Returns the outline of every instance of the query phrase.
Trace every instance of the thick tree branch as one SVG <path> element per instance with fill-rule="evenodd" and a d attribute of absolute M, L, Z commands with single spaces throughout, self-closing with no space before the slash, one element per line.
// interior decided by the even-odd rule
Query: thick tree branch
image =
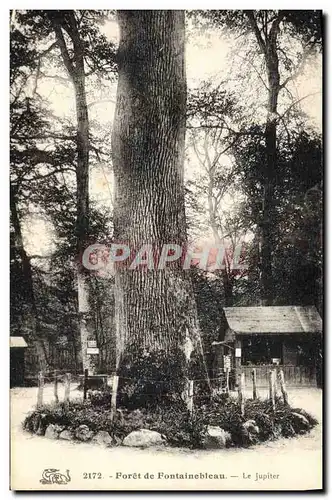
<path fill-rule="evenodd" d="M 69 55 L 68 51 L 61 27 L 53 16 L 52 15 L 51 20 L 54 31 L 56 35 L 57 43 L 61 52 L 62 57 L 66 68 L 69 75 L 72 80 L 75 75 L 76 71 L 76 69 L 72 60 Z"/>
<path fill-rule="evenodd" d="M 249 11 L 245 11 L 246 14 L 250 24 L 254 32 L 256 39 L 261 50 L 265 55 L 267 53 L 267 49 L 266 44 L 263 39 L 255 18 L 254 13 L 252 10 L 247 10 Z"/>
<path fill-rule="evenodd" d="M 105 99 L 97 100 L 93 101 L 87 105 L 88 109 L 89 109 L 94 106 L 97 105 L 104 103 L 109 103 L 116 104 L 116 101 L 113 99 L 107 98 L 109 99 Z"/>

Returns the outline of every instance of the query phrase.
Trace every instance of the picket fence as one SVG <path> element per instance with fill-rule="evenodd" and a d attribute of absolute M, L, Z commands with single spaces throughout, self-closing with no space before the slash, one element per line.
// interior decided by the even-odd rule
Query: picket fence
<path fill-rule="evenodd" d="M 59 382 L 63 382 L 65 386 L 64 397 L 64 402 L 69 404 L 72 378 L 71 373 L 62 374 L 55 371 L 52 377 L 45 377 L 41 371 L 39 374 L 38 379 L 37 408 L 42 407 L 44 400 L 44 390 L 45 380 L 52 380 L 54 387 L 54 396 L 55 402 L 59 402 L 59 392 L 58 390 Z M 116 410 L 119 376 L 115 374 L 110 377 L 107 375 L 89 375 L 86 369 L 83 376 L 83 400 L 87 399 L 89 380 L 93 378 L 100 378 L 104 379 L 104 384 L 110 385 L 112 389 L 111 396 L 111 420 L 114 417 Z M 268 397 L 274 412 L 275 410 L 275 403 L 277 392 L 277 385 L 279 384 L 282 397 L 285 404 L 288 404 L 288 394 L 286 388 L 284 373 L 282 369 L 274 369 L 269 371 L 269 376 Z M 247 395 L 245 371 L 239 374 L 238 383 L 237 398 L 241 413 L 244 417 L 245 411 L 245 403 Z M 190 414 L 192 415 L 194 411 L 194 384 L 198 380 L 187 380 L 183 396 Z M 252 386 L 252 399 L 258 399 L 257 380 L 257 374 L 255 368 L 251 370 L 250 383 Z M 220 392 L 230 395 L 229 384 L 229 373 L 226 372 L 226 385 Z M 219 392 L 215 388 L 214 393 Z"/>

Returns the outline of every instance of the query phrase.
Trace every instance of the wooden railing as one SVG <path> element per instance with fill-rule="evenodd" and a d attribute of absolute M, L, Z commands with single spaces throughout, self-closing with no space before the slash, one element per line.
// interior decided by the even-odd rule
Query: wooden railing
<path fill-rule="evenodd" d="M 284 375 L 285 383 L 289 386 L 317 386 L 316 373 L 315 368 L 303 366 L 281 365 Z M 245 373 L 246 379 L 250 379 L 252 372 L 252 368 L 256 369 L 257 386 L 269 386 L 269 375 L 270 371 L 276 369 L 277 365 L 241 365 L 241 372 Z"/>

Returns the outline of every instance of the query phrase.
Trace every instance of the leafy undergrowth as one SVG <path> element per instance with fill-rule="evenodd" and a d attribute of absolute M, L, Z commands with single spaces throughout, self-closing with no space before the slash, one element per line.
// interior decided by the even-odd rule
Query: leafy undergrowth
<path fill-rule="evenodd" d="M 275 410 L 274 412 L 270 400 L 256 400 L 248 399 L 245 403 L 245 415 L 241 417 L 240 407 L 235 399 L 219 396 L 201 408 L 201 412 L 205 422 L 209 422 L 209 425 L 219 425 L 226 431 L 230 432 L 233 444 L 237 446 L 246 446 L 271 439 L 282 437 L 292 437 L 298 434 L 303 434 L 311 430 L 318 422 L 314 417 L 304 410 L 300 408 L 293 408 L 283 402 L 282 398 L 277 398 L 275 404 Z M 260 431 L 256 435 L 248 435 L 244 430 L 243 424 L 249 421 L 254 421 Z"/>
<path fill-rule="evenodd" d="M 245 447 L 265 441 L 282 437 L 290 437 L 308 432 L 319 422 L 303 409 L 292 408 L 284 403 L 281 399 L 276 399 L 275 412 L 268 400 L 246 400 L 245 409 L 245 415 L 241 416 L 239 405 L 236 400 L 222 396 L 215 397 L 211 400 L 205 400 L 204 404 L 196 402 L 194 413 L 191 417 L 181 399 L 173 399 L 157 407 L 138 409 L 131 411 L 124 408 L 118 409 L 113 420 L 111 420 L 110 399 L 110 393 L 93 392 L 87 401 L 75 400 L 69 402 L 45 405 L 29 414 L 24 421 L 24 428 L 31 433 L 36 432 L 40 435 L 44 434 L 48 425 L 56 424 L 72 432 L 84 423 L 92 432 L 107 431 L 113 439 L 116 444 L 121 444 L 122 440 L 131 432 L 142 428 L 156 431 L 166 437 L 168 445 L 192 448 L 202 448 L 208 431 L 208 426 L 218 427 L 230 434 L 231 438 L 228 442 L 227 446 Z"/>

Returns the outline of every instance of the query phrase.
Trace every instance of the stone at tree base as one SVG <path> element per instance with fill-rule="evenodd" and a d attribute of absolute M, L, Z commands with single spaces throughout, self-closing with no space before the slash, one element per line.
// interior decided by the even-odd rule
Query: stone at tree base
<path fill-rule="evenodd" d="M 241 428 L 241 432 L 243 437 L 243 440 L 245 444 L 253 444 L 257 442 L 258 440 L 259 428 L 257 425 L 255 420 L 251 419 L 242 424 Z"/>
<path fill-rule="evenodd" d="M 308 421 L 310 425 L 310 415 L 308 415 L 308 413 L 303 409 L 296 409 L 292 412 L 295 413 L 299 414 L 303 416 L 308 420 Z"/>
<path fill-rule="evenodd" d="M 291 414 L 293 418 L 296 423 L 296 425 L 300 427 L 301 430 L 305 429 L 305 430 L 310 428 L 310 424 L 307 418 L 303 415 L 299 413 L 295 412 L 291 412 Z"/>
<path fill-rule="evenodd" d="M 89 428 L 87 425 L 82 424 L 82 425 L 75 429 L 75 437 L 79 440 L 84 442 L 88 441 L 93 437 L 93 433 Z"/>
<path fill-rule="evenodd" d="M 203 439 L 203 447 L 206 449 L 221 449 L 226 448 L 227 445 L 231 443 L 231 437 L 230 433 L 221 428 L 217 426 L 208 426 L 207 429 L 206 434 Z"/>
<path fill-rule="evenodd" d="M 74 435 L 73 432 L 67 429 L 66 429 L 60 433 L 59 438 L 60 439 L 67 440 L 69 441 L 74 439 Z"/>
<path fill-rule="evenodd" d="M 165 438 L 158 432 L 145 429 L 141 429 L 136 431 L 132 431 L 130 434 L 125 437 L 122 443 L 124 446 L 137 447 L 146 447 L 160 445 L 165 444 Z"/>
<path fill-rule="evenodd" d="M 45 433 L 45 437 L 51 439 L 58 439 L 60 433 L 63 431 L 64 427 L 56 424 L 50 424 L 46 429 Z"/>
<path fill-rule="evenodd" d="M 92 442 L 97 444 L 100 445 L 108 446 L 112 446 L 114 442 L 113 441 L 112 437 L 110 435 L 107 431 L 100 431 L 92 438 Z"/>
<path fill-rule="evenodd" d="M 259 428 L 257 425 L 255 420 L 252 419 L 247 421 L 243 424 L 243 428 L 249 432 L 250 434 L 254 434 L 255 435 L 259 434 Z"/>

